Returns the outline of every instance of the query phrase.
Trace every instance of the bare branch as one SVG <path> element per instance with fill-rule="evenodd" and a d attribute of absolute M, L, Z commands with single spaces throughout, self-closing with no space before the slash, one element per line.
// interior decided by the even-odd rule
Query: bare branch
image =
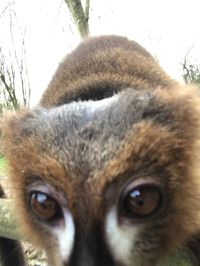
<path fill-rule="evenodd" d="M 86 1 L 85 13 L 80 0 L 65 0 L 65 4 L 66 3 L 71 14 L 78 29 L 79 33 L 83 39 L 89 35 L 89 26 L 88 22 L 89 18 L 89 8 L 90 2 L 91 1 L 87 0 Z"/>
<path fill-rule="evenodd" d="M 13 208 L 14 204 L 13 204 L 12 200 L 8 199 L 0 199 L 0 213 L 1 211 L 0 220 L 0 236 L 3 237 L 4 237 L 17 240 L 21 240 L 22 238 L 22 236 L 20 236 L 19 232 L 17 229 L 18 225 L 17 227 L 16 221 L 14 217 L 14 213 Z"/>
<path fill-rule="evenodd" d="M 6 56 L 6 59 L 1 47 L 0 48 L 0 83 L 1 87 L 0 96 L 3 95 L 5 101 L 0 102 L 0 106 L 1 110 L 5 107 L 9 109 L 18 109 L 22 106 L 29 107 L 30 99 L 30 95 L 31 91 L 30 86 L 28 74 L 28 70 L 26 60 L 25 37 L 26 30 L 22 34 L 22 31 L 18 22 L 16 13 L 13 6 L 15 2 L 9 2 L 6 10 L 9 16 L 10 29 L 10 33 L 12 48 L 10 52 L 9 51 L 9 56 Z M 16 24 L 19 31 L 20 36 L 22 41 L 21 46 L 21 52 L 18 48 L 17 50 L 14 37 L 14 27 Z M 21 93 L 22 100 L 17 99 L 17 92 Z M 20 88 L 21 90 L 16 92 L 16 88 Z"/>
<path fill-rule="evenodd" d="M 86 0 L 85 11 L 85 18 L 87 21 L 88 23 L 89 19 L 89 15 L 90 5 L 90 0 Z"/>

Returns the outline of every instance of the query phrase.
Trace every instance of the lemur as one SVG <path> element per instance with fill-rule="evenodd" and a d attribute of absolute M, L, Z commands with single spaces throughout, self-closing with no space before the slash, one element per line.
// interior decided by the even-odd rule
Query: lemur
<path fill-rule="evenodd" d="M 16 214 L 23 234 L 38 246 L 45 249 L 49 266 L 161 266 L 172 258 L 176 252 L 183 250 L 186 255 L 185 261 L 191 265 L 200 265 L 199 251 L 200 247 L 199 235 L 200 227 L 200 178 L 199 165 L 200 101 L 197 90 L 190 86 L 181 85 L 166 74 L 152 56 L 136 42 L 117 36 L 100 36 L 86 39 L 60 64 L 36 108 L 5 115 L 2 122 L 4 153 L 9 165 L 9 180 L 17 210 Z M 170 265 L 177 266 L 177 262 L 172 261 Z"/>

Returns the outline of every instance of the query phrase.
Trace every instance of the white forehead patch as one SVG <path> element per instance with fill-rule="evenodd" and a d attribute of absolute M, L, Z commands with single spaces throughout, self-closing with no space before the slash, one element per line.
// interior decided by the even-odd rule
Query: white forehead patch
<path fill-rule="evenodd" d="M 115 208 L 113 208 L 108 214 L 106 218 L 106 227 L 105 229 L 107 242 L 116 261 L 122 262 L 125 265 L 130 265 L 131 260 L 131 256 L 138 231 L 137 229 L 130 227 L 127 225 L 119 225 L 118 221 L 117 220 L 117 213 Z"/>
<path fill-rule="evenodd" d="M 69 212 L 65 210 L 63 213 L 65 222 L 65 226 L 61 228 L 56 228 L 53 230 L 55 235 L 57 238 L 59 246 L 60 254 L 62 258 L 63 261 L 67 261 L 69 258 L 74 244 L 75 228 L 72 216 Z"/>
<path fill-rule="evenodd" d="M 92 118 L 92 117 L 96 112 L 100 112 L 108 108 L 115 102 L 118 100 L 119 96 L 117 94 L 111 97 L 100 100 L 94 101 L 93 100 L 83 101 L 73 102 L 63 106 L 64 109 L 68 108 L 70 112 L 75 114 L 82 113 L 83 111 L 88 118 Z"/>
<path fill-rule="evenodd" d="M 111 108 L 113 104 L 117 103 L 119 99 L 119 96 L 120 95 L 116 94 L 111 97 L 100 100 L 94 101 L 96 100 L 80 101 L 76 101 L 69 103 L 53 108 L 47 109 L 43 108 L 39 109 L 39 116 L 36 115 L 36 118 L 39 118 L 41 123 L 42 123 L 42 129 L 44 126 L 44 124 L 48 126 L 54 125 L 55 127 L 55 121 L 60 121 L 60 116 L 66 118 L 68 122 L 69 121 L 74 123 L 80 126 L 81 129 L 83 125 L 85 125 L 93 119 L 95 115 L 97 115 L 107 109 Z"/>
<path fill-rule="evenodd" d="M 91 101 L 85 102 L 87 110 L 88 110 L 88 112 L 92 114 L 93 113 L 97 111 L 98 113 L 98 111 L 102 111 L 110 106 L 110 105 L 118 100 L 118 96 L 117 94 L 111 97 L 96 101 Z"/>

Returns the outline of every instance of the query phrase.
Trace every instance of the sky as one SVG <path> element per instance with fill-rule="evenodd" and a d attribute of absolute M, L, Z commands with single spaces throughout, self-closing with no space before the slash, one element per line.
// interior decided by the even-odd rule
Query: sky
<path fill-rule="evenodd" d="M 181 81 L 181 64 L 189 50 L 191 50 L 187 58 L 193 63 L 200 64 L 200 19 L 199 10 L 200 4 L 199 0 L 170 0 L 166 1 L 158 0 L 90 0 L 91 4 L 90 17 L 89 23 L 91 36 L 106 34 L 113 34 L 126 36 L 138 42 L 148 50 L 159 62 L 166 72 L 176 79 Z M 50 81 L 52 76 L 60 61 L 80 42 L 80 38 L 66 5 L 63 0 L 9 0 L 0 0 L 0 29 L 1 35 L 0 42 L 0 46 L 6 55 L 12 51 L 14 46 L 19 55 L 21 51 L 22 35 L 24 36 L 27 66 L 32 93 L 31 98 L 31 105 L 35 105 Z M 12 24 L 13 40 L 11 37 L 10 30 L 11 20 Z"/>

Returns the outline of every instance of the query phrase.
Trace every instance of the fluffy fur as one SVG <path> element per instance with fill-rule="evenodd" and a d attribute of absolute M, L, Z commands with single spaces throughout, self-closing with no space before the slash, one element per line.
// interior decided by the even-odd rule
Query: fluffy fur
<path fill-rule="evenodd" d="M 198 93 L 194 88 L 178 84 L 168 76 L 146 50 L 134 42 L 122 37 L 104 36 L 89 39 L 80 44 L 77 49 L 65 58 L 54 75 L 37 108 L 33 110 L 27 110 L 5 116 L 2 125 L 4 144 L 4 152 L 10 166 L 10 181 L 15 199 L 17 212 L 23 232 L 35 243 L 46 249 L 50 265 L 58 266 L 69 265 L 149 266 L 154 265 L 179 249 L 193 250 L 195 238 L 200 230 L 200 198 L 199 155 L 200 103 Z M 27 202 L 29 188 L 37 182 L 53 187 L 58 194 L 62 192 L 67 202 L 67 208 L 72 216 L 75 227 L 75 236 L 70 256 L 65 260 L 61 257 L 56 238 L 51 229 L 34 219 Z M 114 218 L 109 219 L 111 210 L 116 207 L 122 188 L 132 178 L 146 180 L 150 179 L 159 184 L 164 191 L 165 203 L 160 214 L 146 222 L 139 224 L 120 225 Z M 120 261 L 115 251 L 116 241 L 112 241 L 106 220 L 115 225 L 114 231 L 119 230 L 115 238 L 134 234 L 133 238 L 123 239 L 130 250 L 126 250 L 127 258 Z"/>

